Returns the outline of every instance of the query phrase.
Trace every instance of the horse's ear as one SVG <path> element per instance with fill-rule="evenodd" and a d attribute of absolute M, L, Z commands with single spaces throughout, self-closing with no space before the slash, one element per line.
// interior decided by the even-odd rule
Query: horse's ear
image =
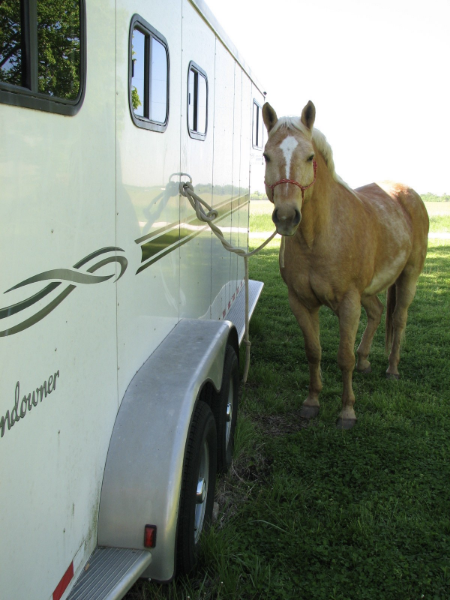
<path fill-rule="evenodd" d="M 314 104 L 310 100 L 303 109 L 301 117 L 301 122 L 310 130 L 312 130 L 314 124 L 315 118 L 316 113 Z"/>
<path fill-rule="evenodd" d="M 277 114 L 270 104 L 266 102 L 263 106 L 262 111 L 263 116 L 263 120 L 268 132 L 273 128 L 278 120 Z"/>

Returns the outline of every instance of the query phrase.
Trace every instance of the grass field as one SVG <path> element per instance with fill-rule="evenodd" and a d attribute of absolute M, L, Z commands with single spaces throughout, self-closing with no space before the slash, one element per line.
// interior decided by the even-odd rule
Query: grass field
<path fill-rule="evenodd" d="M 268 200 L 263 200 L 259 201 L 252 201 L 250 211 L 250 231 L 254 232 L 261 231 L 274 231 L 274 226 L 271 217 L 273 209 L 273 204 Z M 431 202 L 426 204 L 430 220 L 430 233 L 450 233 L 450 202 Z"/>
<path fill-rule="evenodd" d="M 265 288 L 251 323 L 252 361 L 247 385 L 242 389 L 235 458 L 231 472 L 217 483 L 216 497 L 220 509 L 218 520 L 204 539 L 198 571 L 189 578 L 164 586 L 140 582 L 126 595 L 127 600 L 159 599 L 326 600 L 448 600 L 450 593 L 450 396 L 448 371 L 450 340 L 450 241 L 431 239 L 426 263 L 410 313 L 400 367 L 401 381 L 385 380 L 384 329 L 382 324 L 375 337 L 371 356 L 372 374 L 354 376 L 358 422 L 353 430 L 345 433 L 334 428 L 340 406 L 341 376 L 335 360 L 339 339 L 337 318 L 327 309 L 321 309 L 322 371 L 324 384 L 319 418 L 308 425 L 299 415 L 300 405 L 307 395 L 308 378 L 301 334 L 288 306 L 286 290 L 278 271 L 278 239 L 250 261 L 251 277 L 265 282 Z M 261 241 L 255 238 L 251 243 L 255 248 Z"/>

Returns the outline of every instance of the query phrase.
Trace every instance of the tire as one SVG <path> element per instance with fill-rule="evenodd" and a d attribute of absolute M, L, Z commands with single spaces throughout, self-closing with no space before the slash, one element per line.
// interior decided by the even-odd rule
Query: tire
<path fill-rule="evenodd" d="M 208 405 L 199 400 L 192 416 L 186 447 L 184 462 L 177 535 L 177 574 L 186 574 L 192 571 L 197 561 L 201 534 L 208 529 L 211 521 L 213 508 L 216 477 L 217 451 L 217 437 L 214 417 Z"/>
<path fill-rule="evenodd" d="M 234 448 L 234 438 L 237 420 L 239 383 L 239 365 L 235 350 L 232 346 L 228 345 L 226 350 L 223 373 L 222 384 L 217 400 L 214 404 L 213 411 L 216 422 L 217 429 L 218 449 L 217 469 L 219 473 L 226 473 L 231 466 Z"/>

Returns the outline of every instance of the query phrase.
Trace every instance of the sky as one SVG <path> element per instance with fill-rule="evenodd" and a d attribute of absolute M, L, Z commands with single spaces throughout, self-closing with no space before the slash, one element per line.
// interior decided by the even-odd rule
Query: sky
<path fill-rule="evenodd" d="M 208 5 L 267 93 L 267 99 L 279 116 L 298 115 L 308 100 L 312 100 L 316 108 L 316 127 L 324 133 L 332 147 L 337 173 L 352 187 L 389 179 L 408 184 L 421 194 L 429 192 L 440 195 L 450 191 L 450 0 L 205 0 Z"/>

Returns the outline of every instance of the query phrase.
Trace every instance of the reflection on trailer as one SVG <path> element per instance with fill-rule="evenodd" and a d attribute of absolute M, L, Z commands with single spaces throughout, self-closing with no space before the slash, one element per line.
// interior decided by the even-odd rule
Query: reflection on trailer
<path fill-rule="evenodd" d="M 231 462 L 238 396 L 238 354 L 244 326 L 243 261 L 225 250 L 179 192 L 180 183 L 191 177 L 196 191 L 219 213 L 216 220 L 232 245 L 247 248 L 250 171 L 261 166 L 261 88 L 202 0 L 129 0 L 58 3 L 3 1 L 0 6 L 2 44 L 0 48 L 0 243 L 2 256 L 0 322 L 0 433 L 1 597 L 9 599 L 121 598 L 139 576 L 165 581 L 194 567 L 201 532 L 211 517 L 216 471 L 226 471 Z M 263 284 L 250 282 L 250 313 L 255 306 Z"/>

